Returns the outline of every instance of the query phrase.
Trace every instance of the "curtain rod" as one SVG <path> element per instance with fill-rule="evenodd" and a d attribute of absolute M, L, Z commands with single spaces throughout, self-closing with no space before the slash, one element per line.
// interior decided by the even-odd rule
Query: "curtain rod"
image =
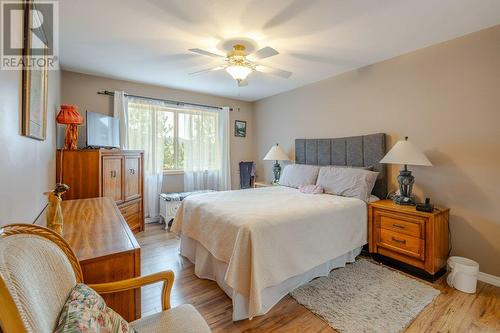
<path fill-rule="evenodd" d="M 170 100 L 158 98 L 149 97 L 145 96 L 129 94 L 126 93 L 125 96 L 130 97 L 140 98 L 153 100 L 160 101 L 179 106 L 187 105 L 190 106 L 205 107 L 212 108 L 220 110 L 222 110 L 222 107 L 218 106 L 206 105 L 193 103 L 177 101 Z M 98 91 L 97 94 L 102 95 L 114 96 L 114 92 L 106 90 L 102 91 Z M 232 110 L 230 107 L 230 111 Z"/>

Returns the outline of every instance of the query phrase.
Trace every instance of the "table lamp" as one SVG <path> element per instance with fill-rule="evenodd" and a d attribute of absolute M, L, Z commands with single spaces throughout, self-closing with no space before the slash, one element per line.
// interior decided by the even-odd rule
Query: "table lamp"
<path fill-rule="evenodd" d="M 401 140 L 397 142 L 383 158 L 380 163 L 405 165 L 401 170 L 397 178 L 399 185 L 400 194 L 394 197 L 394 203 L 402 205 L 415 205 L 415 200 L 411 193 L 415 178 L 408 169 L 407 165 L 433 166 L 432 165 L 423 152 L 416 146 L 412 143 L 408 141 L 408 137 L 405 137 L 405 140 Z"/>
<path fill-rule="evenodd" d="M 278 184 L 279 182 L 281 171 L 281 167 L 279 163 L 279 161 L 289 160 L 288 156 L 284 151 L 279 144 L 277 144 L 273 146 L 272 147 L 266 155 L 265 154 L 264 160 L 274 160 L 275 162 L 274 166 L 273 167 L 274 179 L 272 183 L 273 184 Z"/>
<path fill-rule="evenodd" d="M 60 108 L 61 108 L 56 118 L 56 122 L 60 124 L 65 124 L 67 125 L 64 144 L 64 149 L 75 150 L 77 149 L 78 133 L 78 125 L 82 125 L 84 120 L 77 110 L 77 106 L 73 105 L 61 105 Z"/>

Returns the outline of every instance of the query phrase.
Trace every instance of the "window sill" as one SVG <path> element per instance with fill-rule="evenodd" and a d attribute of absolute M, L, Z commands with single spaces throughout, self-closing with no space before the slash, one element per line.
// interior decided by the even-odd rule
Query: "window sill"
<path fill-rule="evenodd" d="M 183 175 L 184 173 L 184 171 L 182 170 L 164 170 L 163 173 L 165 175 Z"/>

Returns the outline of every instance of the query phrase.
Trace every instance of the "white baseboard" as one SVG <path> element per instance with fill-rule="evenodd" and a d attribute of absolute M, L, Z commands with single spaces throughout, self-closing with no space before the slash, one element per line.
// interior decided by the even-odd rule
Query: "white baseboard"
<path fill-rule="evenodd" d="M 500 277 L 489 274 L 483 272 L 479 272 L 478 275 L 478 280 L 492 285 L 500 287 Z"/>
<path fill-rule="evenodd" d="M 153 218 L 147 217 L 146 216 L 145 221 L 146 224 L 151 223 L 156 223 L 160 222 L 160 218 L 159 217 Z"/>

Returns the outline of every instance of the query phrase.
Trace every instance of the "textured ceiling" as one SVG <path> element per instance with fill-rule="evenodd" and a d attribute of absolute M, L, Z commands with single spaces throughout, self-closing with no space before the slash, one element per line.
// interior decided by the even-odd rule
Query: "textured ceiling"
<path fill-rule="evenodd" d="M 405 53 L 495 25 L 500 23 L 500 1 L 495 0 L 238 0 L 65 0 L 60 2 L 60 61 L 63 69 L 229 97 L 249 101 L 253 101 L 330 77 L 334 75 L 381 61 Z M 223 54 L 232 39 L 244 39 L 257 48 L 271 46 L 281 53 L 260 63 L 294 72 L 290 79 L 283 79 L 260 73 L 252 73 L 248 78 L 249 86 L 239 88 L 227 72 L 219 71 L 191 77 L 188 73 L 220 65 L 220 60 L 193 54 L 186 50 L 193 48 L 200 48 Z"/>

